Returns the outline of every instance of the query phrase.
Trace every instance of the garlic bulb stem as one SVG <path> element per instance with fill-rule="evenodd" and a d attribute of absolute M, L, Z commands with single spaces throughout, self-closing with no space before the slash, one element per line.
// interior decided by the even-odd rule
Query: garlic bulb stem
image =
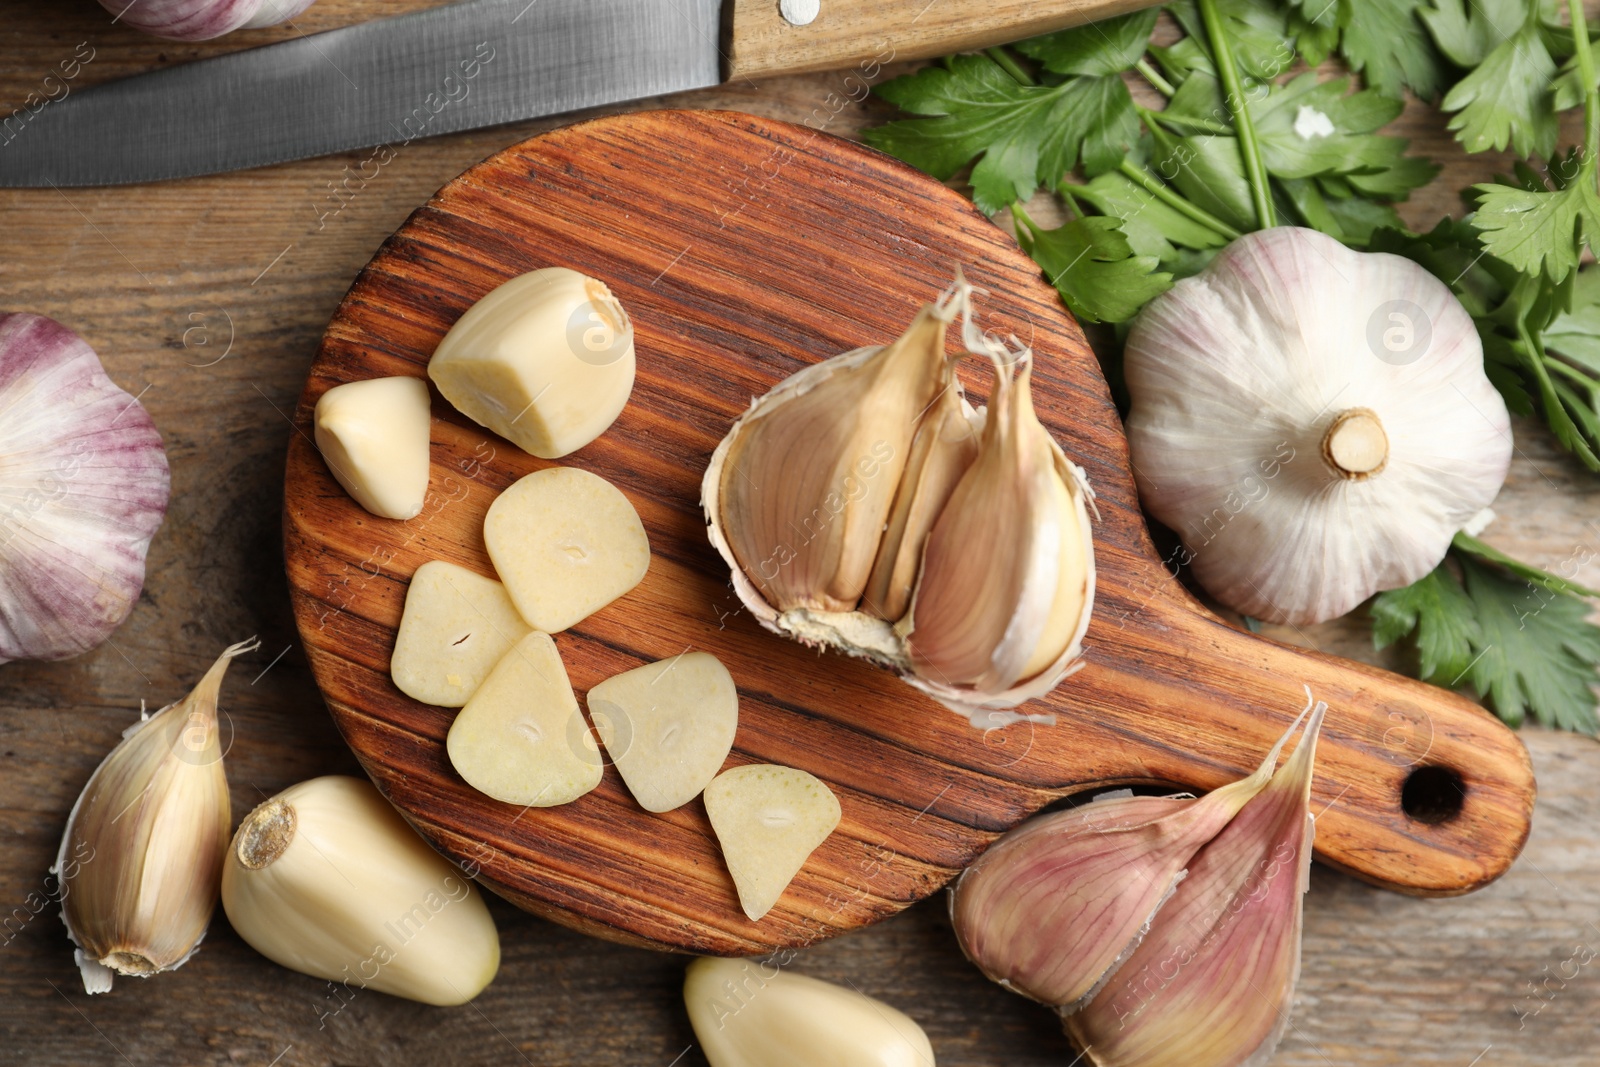
<path fill-rule="evenodd" d="M 1340 412 L 1330 424 L 1323 437 L 1321 449 L 1323 457 L 1330 467 L 1343 478 L 1359 480 L 1381 473 L 1387 462 L 1389 450 L 1388 438 L 1378 415 L 1369 408 L 1352 408 Z"/>

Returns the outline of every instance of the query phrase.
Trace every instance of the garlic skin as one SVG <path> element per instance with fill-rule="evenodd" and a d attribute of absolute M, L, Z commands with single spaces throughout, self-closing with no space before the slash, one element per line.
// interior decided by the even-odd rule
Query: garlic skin
<path fill-rule="evenodd" d="M 359 989 L 368 988 L 433 1005 L 458 1005 L 471 1000 L 494 978 L 500 959 L 498 936 L 491 916 L 469 877 L 428 847 L 369 782 L 349 777 L 330 776 L 298 783 L 258 806 L 243 822 L 227 850 L 221 885 L 222 901 L 231 924 L 245 941 L 270 959 L 290 969 Z"/>
<path fill-rule="evenodd" d="M 311 6 L 314 0 L 139 0 L 135 4 L 125 0 L 100 0 L 101 6 L 118 17 L 118 21 L 148 34 L 172 40 L 197 41 L 218 37 L 238 29 L 261 28 L 285 22 Z"/>
<path fill-rule="evenodd" d="M 1225 248 L 1201 274 L 1181 281 L 1146 306 L 1127 338 L 1125 372 L 1132 405 L 1127 427 L 1135 475 L 1146 510 L 1184 539 L 1197 581 L 1223 604 L 1254 618 L 1301 625 L 1341 616 L 1375 592 L 1404 586 L 1426 575 L 1441 561 L 1454 534 L 1494 499 L 1507 473 L 1512 447 L 1507 406 L 1484 374 L 1481 343 L 1469 315 L 1445 286 L 1417 264 L 1395 255 L 1357 252 L 1314 230 L 1278 227 L 1245 235 Z"/>
<path fill-rule="evenodd" d="M 21 659 L 57 660 L 75 656 L 98 646 L 125 620 L 142 590 L 148 548 L 165 515 L 171 480 L 162 442 L 147 411 L 109 379 L 90 345 L 68 328 L 42 315 L 0 313 L 0 664 Z"/>
<path fill-rule="evenodd" d="M 691 1023 L 711 1067 L 935 1067 L 934 1051 L 924 1031 L 909 1016 L 871 997 L 824 981 L 784 971 L 774 963 L 753 960 L 700 958 L 688 965 L 683 996 Z"/>
<path fill-rule="evenodd" d="M 216 903 L 223 852 L 227 844 L 231 814 L 217 719 L 217 702 L 222 680 L 231 659 L 260 645 L 252 639 L 226 648 L 189 696 L 134 724 L 96 770 L 73 807 L 53 871 L 62 881 L 62 914 L 87 993 L 110 992 L 115 974 L 143 977 L 180 967 L 201 943 Z"/>

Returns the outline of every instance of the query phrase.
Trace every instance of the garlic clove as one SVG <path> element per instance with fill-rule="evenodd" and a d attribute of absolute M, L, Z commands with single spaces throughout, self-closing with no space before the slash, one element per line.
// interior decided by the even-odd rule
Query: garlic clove
<path fill-rule="evenodd" d="M 1066 1030 L 1098 1067 L 1242 1067 L 1264 1063 L 1286 1029 L 1299 970 L 1303 896 L 1307 887 L 1314 825 L 1308 807 L 1315 749 L 1326 707 L 1318 703 L 1293 754 L 1272 779 L 1196 857 L 1144 940 L 1083 1010 L 1066 1018 Z"/>
<path fill-rule="evenodd" d="M 825 783 L 805 771 L 776 765 L 746 765 L 721 773 L 704 790 L 705 807 L 747 917 L 756 922 L 771 909 L 814 850 L 833 832 L 842 817 L 838 800 Z"/>
<path fill-rule="evenodd" d="M 457 1005 L 471 1000 L 494 978 L 501 952 L 494 922 L 470 878 L 430 849 L 368 781 L 330 775 L 295 784 L 257 807 L 242 823 L 229 846 L 221 880 L 222 902 L 234 930 L 258 952 L 284 967 L 346 986 L 336 1000 L 341 1007 L 355 992 L 366 988 L 433 1005 Z"/>
<path fill-rule="evenodd" d="M 1197 798 L 1114 795 L 1078 807 L 1035 817 L 1004 836 L 962 874 L 951 895 L 951 917 L 962 951 L 994 982 L 1067 1013 L 1081 1007 L 1133 951 L 1174 891 L 1194 855 L 1211 840 L 1268 784 L 1283 746 L 1305 718 L 1303 713 L 1276 743 L 1253 773 Z"/>
<path fill-rule="evenodd" d="M 607 751 L 633 796 L 646 811 L 663 812 L 678 808 L 698 795 L 716 776 L 731 749 L 738 721 L 738 693 L 733 679 L 722 663 L 709 653 L 691 652 L 612 676 L 590 689 L 586 699 L 591 717 Z"/>
<path fill-rule="evenodd" d="M 908 611 L 928 534 L 961 479 L 977 457 L 984 419 L 965 400 L 952 362 L 947 363 L 945 383 L 931 410 L 922 417 L 894 500 L 874 565 L 861 600 L 862 610 L 891 622 L 900 620 Z"/>
<path fill-rule="evenodd" d="M 101 644 L 127 618 L 143 587 L 147 552 L 166 512 L 170 488 L 169 468 L 160 437 L 151 418 L 138 401 L 111 381 L 92 348 L 72 330 L 42 315 L 0 314 L 0 563 L 0 664 L 21 659 L 57 660 L 76 656 Z"/>
<path fill-rule="evenodd" d="M 426 497 L 430 462 L 430 399 L 426 382 L 412 377 L 391 377 L 350 382 L 329 389 L 319 398 L 314 411 L 314 440 L 337 482 L 365 509 L 378 517 L 405 520 L 420 514 Z"/>
<path fill-rule="evenodd" d="M 398 689 L 415 699 L 438 706 L 461 707 L 514 644 L 532 632 L 500 583 L 448 562 L 435 560 L 422 564 L 411 578 L 391 660 L 391 675 Z"/>
<path fill-rule="evenodd" d="M 219 876 L 231 818 L 217 719 L 217 699 L 230 659 L 259 646 L 252 640 L 228 647 L 189 695 L 129 728 L 122 741 L 99 765 L 72 809 L 54 869 L 62 888 L 62 914 L 87 993 L 109 992 L 116 974 L 144 977 L 181 967 L 202 941 L 217 900 Z"/>
<path fill-rule="evenodd" d="M 776 614 L 805 609 L 837 613 L 854 611 L 865 590 L 921 416 L 949 380 L 943 344 L 948 325 L 966 303 L 968 288 L 961 281 L 941 302 L 923 307 L 904 334 L 887 346 L 854 350 L 802 369 L 762 397 L 734 425 L 715 452 L 703 486 L 715 546 Z"/>
<path fill-rule="evenodd" d="M 1092 563 L 1085 485 L 1037 419 L 1031 404 L 1031 352 L 1010 352 L 988 344 L 997 379 L 978 453 L 929 532 L 907 631 L 908 654 L 917 679 L 929 691 L 954 703 L 1006 708 L 1054 687 L 1077 656 L 1092 600 Z"/>
<path fill-rule="evenodd" d="M 1314 230 L 1279 226 L 1234 240 L 1201 274 L 1180 281 L 1145 307 L 1129 333 L 1124 368 L 1132 404 L 1126 427 L 1144 508 L 1183 539 L 1198 583 L 1225 605 L 1257 619 L 1303 625 L 1343 615 L 1374 593 L 1411 584 L 1439 565 L 1455 533 L 1493 500 L 1506 476 L 1513 446 L 1506 404 L 1486 376 L 1481 342 L 1471 317 L 1446 287 L 1417 263 L 1390 254 L 1357 252 Z"/>
<path fill-rule="evenodd" d="M 572 453 L 597 438 L 617 419 L 632 392 L 636 366 L 633 325 L 621 304 L 602 282 L 567 268 L 552 267 L 531 272 L 505 282 L 469 308 L 442 339 L 428 365 L 428 374 L 442 393 L 463 414 L 538 457 L 552 459 Z"/>
<path fill-rule="evenodd" d="M 815 979 L 781 970 L 775 963 L 747 960 L 700 958 L 688 965 L 683 996 L 690 1020 L 710 1067 L 935 1067 L 934 1051 L 923 1029 L 903 1012 L 866 995 Z"/>
<path fill-rule="evenodd" d="M 552 637 L 536 630 L 513 645 L 463 707 L 447 735 L 447 751 L 452 765 L 469 785 L 492 798 L 512 804 L 543 808 L 568 803 L 593 790 L 602 779 L 602 765 Z"/>
<path fill-rule="evenodd" d="M 643 579 L 651 559 L 648 538 L 636 511 L 623 493 L 601 477 L 577 468 L 556 467 L 528 474 L 500 494 L 488 510 L 484 523 L 484 538 L 488 554 L 518 610 L 531 627 L 551 634 L 567 629 L 628 592 Z"/>

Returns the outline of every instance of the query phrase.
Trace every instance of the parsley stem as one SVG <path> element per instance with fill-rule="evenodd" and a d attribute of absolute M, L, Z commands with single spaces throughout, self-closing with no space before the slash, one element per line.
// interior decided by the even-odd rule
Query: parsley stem
<path fill-rule="evenodd" d="M 1497 564 L 1532 583 L 1552 592 L 1595 598 L 1600 596 L 1600 590 L 1593 589 L 1517 560 L 1483 541 L 1460 530 L 1453 536 L 1452 545 L 1454 549 Z"/>
<path fill-rule="evenodd" d="M 1219 13 L 1216 0 L 1198 0 L 1198 5 L 1214 54 L 1215 63 L 1224 88 L 1226 101 L 1236 126 L 1241 158 L 1250 187 L 1259 228 L 1272 227 L 1276 221 L 1271 201 L 1267 177 L 1253 123 L 1228 34 Z M 1575 4 L 1581 0 L 1569 0 Z"/>
<path fill-rule="evenodd" d="M 1233 128 L 1204 118 L 1151 110 L 1135 104 L 1135 110 L 1145 122 L 1147 126 L 1157 122 L 1176 128 L 1179 132 L 1196 131 L 1231 137 L 1234 133 Z"/>
<path fill-rule="evenodd" d="M 1174 96 L 1177 90 L 1150 62 L 1147 58 L 1141 57 L 1135 65 L 1135 69 L 1144 77 L 1147 82 L 1165 97 L 1170 98 Z"/>
<path fill-rule="evenodd" d="M 1590 376 L 1560 360 L 1546 357 L 1545 361 L 1550 369 L 1561 373 L 1589 391 L 1600 391 L 1600 380 Z"/>
<path fill-rule="evenodd" d="M 1571 28 L 1579 74 L 1584 91 L 1585 143 L 1584 166 L 1594 173 L 1596 154 L 1600 149 L 1600 91 L 1596 85 L 1596 72 L 1581 0 L 1569 0 L 1568 5 L 1572 24 Z"/>
<path fill-rule="evenodd" d="M 1239 231 L 1177 194 L 1142 167 L 1125 158 L 1119 165 L 1118 170 L 1160 202 L 1231 241 L 1241 236 Z"/>
<path fill-rule="evenodd" d="M 1037 80 L 1030 76 L 1005 49 L 997 46 L 985 50 L 985 54 L 1010 75 L 1019 83 L 1025 86 L 1037 86 Z"/>

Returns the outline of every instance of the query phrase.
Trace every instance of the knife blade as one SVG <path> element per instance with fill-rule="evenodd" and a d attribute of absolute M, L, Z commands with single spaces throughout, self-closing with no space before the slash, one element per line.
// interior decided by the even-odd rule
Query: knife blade
<path fill-rule="evenodd" d="M 0 121 L 0 186 L 33 187 L 123 184 L 214 173 L 381 145 L 402 146 L 413 139 L 718 84 L 720 0 L 470 0 L 429 10 L 372 21 L 147 73 L 91 88 Z"/>

